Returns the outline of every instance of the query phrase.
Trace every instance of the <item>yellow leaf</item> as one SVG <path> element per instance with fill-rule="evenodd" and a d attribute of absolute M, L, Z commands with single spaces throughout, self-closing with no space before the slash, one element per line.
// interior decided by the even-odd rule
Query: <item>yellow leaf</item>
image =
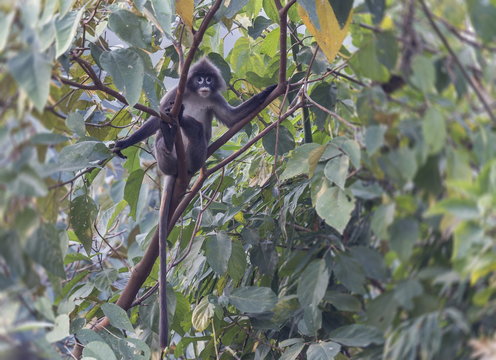
<path fill-rule="evenodd" d="M 320 26 L 320 30 L 317 30 L 315 26 L 313 25 L 307 12 L 300 6 L 298 6 L 298 12 L 304 23 L 311 34 L 313 35 L 322 51 L 326 56 L 329 62 L 332 62 L 338 53 L 341 46 L 348 32 L 349 26 L 352 16 L 352 12 L 351 10 L 344 27 L 340 28 L 338 21 L 328 0 L 316 0 L 316 11 L 318 15 Z"/>
<path fill-rule="evenodd" d="M 181 17 L 183 21 L 186 25 L 188 27 L 191 29 L 193 26 L 193 18 L 194 4 L 194 0 L 176 0 L 176 10 L 177 14 Z"/>
<path fill-rule="evenodd" d="M 234 219 L 240 223 L 245 224 L 246 224 L 246 221 L 242 212 L 239 212 L 234 215 Z"/>

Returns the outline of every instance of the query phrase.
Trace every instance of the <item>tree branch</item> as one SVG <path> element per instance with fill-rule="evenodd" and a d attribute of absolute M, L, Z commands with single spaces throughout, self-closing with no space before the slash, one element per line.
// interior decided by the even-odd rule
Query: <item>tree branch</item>
<path fill-rule="evenodd" d="M 496 118 L 492 111 L 491 107 L 484 97 L 475 83 L 453 50 L 435 22 L 431 13 L 426 4 L 424 0 L 419 0 L 420 4 L 421 2 L 422 9 L 432 27 L 450 54 L 462 73 L 465 78 L 475 93 L 490 118 L 494 122 L 496 122 Z"/>

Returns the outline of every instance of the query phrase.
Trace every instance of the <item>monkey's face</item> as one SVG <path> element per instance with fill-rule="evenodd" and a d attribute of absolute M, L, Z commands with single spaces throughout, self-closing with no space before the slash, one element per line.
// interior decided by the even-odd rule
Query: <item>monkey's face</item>
<path fill-rule="evenodd" d="M 210 96 L 214 92 L 217 90 L 217 87 L 214 76 L 210 74 L 196 74 L 191 80 L 189 85 L 198 95 L 205 98 Z"/>

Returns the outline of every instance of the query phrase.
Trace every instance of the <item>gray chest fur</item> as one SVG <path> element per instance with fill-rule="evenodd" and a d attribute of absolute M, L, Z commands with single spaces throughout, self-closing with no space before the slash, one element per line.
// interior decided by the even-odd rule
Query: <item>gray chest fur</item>
<path fill-rule="evenodd" d="M 211 137 L 211 130 L 213 117 L 213 113 L 210 100 L 206 98 L 201 97 L 195 94 L 187 93 L 183 99 L 184 111 L 183 115 L 191 117 L 202 124 L 206 133 L 206 139 L 208 143 Z"/>

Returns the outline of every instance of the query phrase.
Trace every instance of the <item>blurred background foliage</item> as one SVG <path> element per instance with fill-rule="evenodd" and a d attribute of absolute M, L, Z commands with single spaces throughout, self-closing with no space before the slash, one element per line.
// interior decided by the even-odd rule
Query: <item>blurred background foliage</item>
<path fill-rule="evenodd" d="M 287 66 L 292 91 L 274 102 L 208 160 L 209 167 L 240 148 L 283 113 L 290 104 L 306 104 L 227 167 L 211 176 L 169 236 L 170 261 L 185 258 L 169 272 L 169 309 L 172 332 L 167 357 L 173 359 L 443 359 L 496 359 L 496 242 L 496 133 L 495 128 L 496 2 L 480 0 L 339 1 L 335 0 L 300 0 L 289 9 Z M 158 263 L 149 275 L 135 305 L 126 311 L 114 304 L 156 230 L 161 179 L 155 165 L 151 142 L 125 150 L 127 161 L 112 157 L 107 145 L 131 132 L 149 116 L 123 102 L 157 108 L 161 97 L 175 82 L 181 52 L 190 47 L 193 34 L 212 5 L 211 1 L 111 0 L 9 0 L 0 2 L 0 300 L 0 359 L 68 359 L 77 339 L 84 345 L 82 356 L 88 359 L 158 359 L 156 293 L 148 292 L 157 282 Z M 207 56 L 220 68 L 229 88 L 224 96 L 234 105 L 276 81 L 280 63 L 278 9 L 272 0 L 224 1 L 203 38 L 198 55 Z M 98 333 L 89 329 L 88 322 L 106 315 L 112 326 Z M 106 88 L 123 95 L 120 99 L 93 86 L 92 71 Z M 226 130 L 214 124 L 214 139 Z"/>

